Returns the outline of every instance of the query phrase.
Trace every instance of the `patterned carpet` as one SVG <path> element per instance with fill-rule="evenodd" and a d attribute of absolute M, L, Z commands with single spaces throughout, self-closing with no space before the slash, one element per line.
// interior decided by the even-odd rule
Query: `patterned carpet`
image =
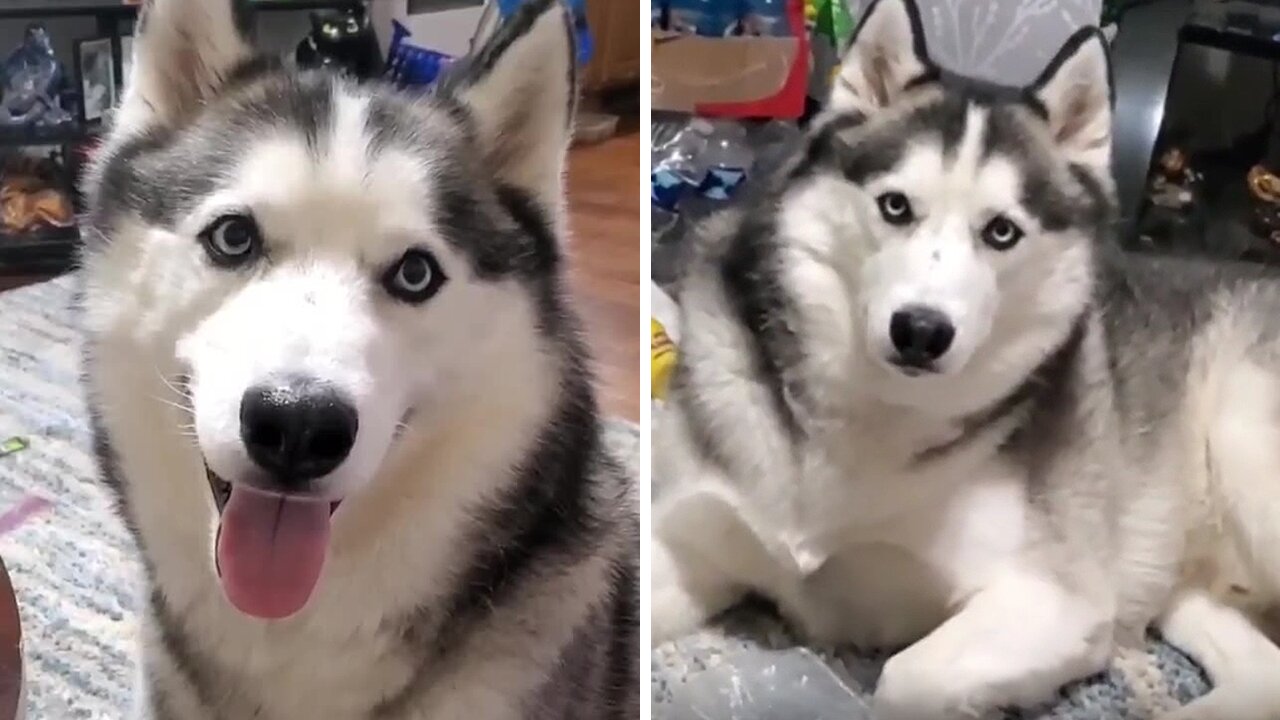
<path fill-rule="evenodd" d="M 885 657 L 866 655 L 847 649 L 810 649 L 797 646 L 785 627 L 765 610 L 752 607 L 732 611 L 717 627 L 655 649 L 652 661 L 653 720 L 871 720 L 870 701 Z M 1151 720 L 1207 692 L 1208 685 L 1200 670 L 1174 648 L 1153 640 L 1145 651 L 1122 652 L 1108 673 L 1065 689 L 1054 703 L 1037 711 L 1006 714 L 1001 720 Z"/>
<path fill-rule="evenodd" d="M 72 309 L 74 277 L 64 278 L 0 295 L 0 439 L 24 435 L 31 443 L 30 449 L 0 459 L 0 552 L 13 579 L 23 620 L 28 688 L 27 717 L 33 720 L 117 720 L 126 716 L 133 684 L 134 606 L 133 590 L 139 567 L 133 543 L 113 513 L 108 496 L 96 483 L 86 411 L 79 386 L 81 339 Z M 610 439 L 629 462 L 638 461 L 637 430 L 631 424 L 610 424 Z"/>

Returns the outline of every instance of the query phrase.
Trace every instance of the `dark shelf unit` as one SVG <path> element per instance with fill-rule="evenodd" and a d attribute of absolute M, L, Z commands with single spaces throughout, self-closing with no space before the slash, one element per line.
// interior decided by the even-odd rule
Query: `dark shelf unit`
<path fill-rule="evenodd" d="M 1116 92 L 1114 167 L 1124 223 L 1123 243 L 1132 250 L 1145 248 L 1138 241 L 1138 232 L 1150 207 L 1146 192 L 1159 138 L 1166 123 L 1166 105 L 1183 47 L 1201 46 L 1280 63 L 1280 3 L 1254 0 L 1155 0 L 1124 14 L 1112 52 Z M 1248 219 L 1250 207 L 1245 185 L 1246 167 L 1212 165 L 1207 168 L 1210 185 L 1202 189 L 1201 199 L 1191 212 L 1185 234 L 1170 236 L 1161 251 L 1280 265 L 1280 247 L 1251 233 Z"/>
<path fill-rule="evenodd" d="M 72 227 L 46 229 L 33 233 L 18 235 L 0 233 L 0 276 L 37 276 L 54 275 L 70 270 L 74 265 L 80 240 L 79 229 Z M 0 21 L 25 20 L 75 16 L 96 18 L 100 36 L 118 36 L 121 22 L 132 20 L 140 8 L 139 4 L 126 4 L 121 0 L 0 0 Z M 94 137 L 98 128 L 77 124 L 56 128 L 0 128 L 0 147 L 43 146 L 62 146 L 64 160 L 70 162 L 70 146 Z M 250 0 L 250 6 L 254 11 L 277 12 L 340 9 L 363 5 L 367 0 Z"/>
<path fill-rule="evenodd" d="M 0 233 L 0 276 L 4 275 L 6 269 L 17 270 L 14 274 L 28 276 L 64 273 L 74 262 L 76 247 L 80 240 L 80 233 L 75 226 L 67 228 L 48 228 L 36 232 L 17 235 Z"/>
<path fill-rule="evenodd" d="M 85 126 L 77 121 L 65 125 L 53 127 L 7 127 L 0 124 L 0 147 L 55 145 L 64 145 L 78 142 L 91 138 L 96 131 L 94 127 Z"/>
<path fill-rule="evenodd" d="M 118 0 L 0 0 L 0 19 L 29 19 L 54 17 L 87 16 L 128 18 L 135 14 L 141 6 L 126 4 Z M 253 9 L 263 11 L 289 11 L 345 8 L 361 4 L 362 0 L 251 0 L 250 5 Z"/>

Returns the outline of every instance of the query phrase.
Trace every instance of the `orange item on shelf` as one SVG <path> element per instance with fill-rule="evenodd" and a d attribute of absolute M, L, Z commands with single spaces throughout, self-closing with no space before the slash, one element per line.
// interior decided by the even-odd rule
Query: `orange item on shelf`
<path fill-rule="evenodd" d="M 48 227 L 66 228 L 75 224 L 74 208 L 70 199 L 65 193 L 55 187 L 48 161 L 20 157 L 11 159 L 4 164 L 3 174 L 0 178 L 0 224 L 6 233 L 15 234 L 33 233 Z"/>

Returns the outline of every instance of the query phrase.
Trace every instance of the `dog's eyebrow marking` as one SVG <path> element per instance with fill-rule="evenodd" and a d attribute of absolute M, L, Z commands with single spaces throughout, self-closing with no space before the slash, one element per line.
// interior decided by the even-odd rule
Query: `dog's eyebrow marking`
<path fill-rule="evenodd" d="M 976 176 L 981 162 L 984 156 L 985 139 L 987 135 L 989 112 L 987 108 L 970 102 L 965 108 L 963 131 L 954 150 L 954 159 L 951 173 L 957 178 L 971 178 Z"/>
<path fill-rule="evenodd" d="M 832 142 L 837 150 L 843 174 L 849 181 L 859 185 L 864 184 L 873 177 L 884 174 L 900 163 L 907 147 L 906 139 L 898 132 L 884 134 L 873 132 L 871 136 L 865 138 L 855 143 L 847 143 L 834 136 Z"/>
<path fill-rule="evenodd" d="M 325 140 L 325 157 L 326 173 L 342 181 L 357 184 L 371 169 L 372 157 L 367 148 L 370 106 L 370 99 L 349 93 L 340 93 L 332 104 L 330 123 Z M 360 142 L 351 142 L 356 138 Z"/>

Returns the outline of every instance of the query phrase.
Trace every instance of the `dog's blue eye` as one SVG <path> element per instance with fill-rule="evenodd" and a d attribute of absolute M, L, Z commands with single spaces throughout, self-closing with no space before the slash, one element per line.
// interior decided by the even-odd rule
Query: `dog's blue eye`
<path fill-rule="evenodd" d="M 262 244 L 261 233 L 253 218 L 243 215 L 228 215 L 220 218 L 210 225 L 200 236 L 208 254 L 215 263 L 223 267 L 232 267 L 244 264 L 258 255 Z"/>
<path fill-rule="evenodd" d="M 1015 223 L 1002 215 L 996 215 L 985 227 L 982 232 L 982 239 L 988 246 L 1001 251 L 1010 249 L 1020 241 L 1024 235 L 1023 230 Z"/>
<path fill-rule="evenodd" d="M 447 279 L 434 256 L 428 251 L 421 249 L 413 249 L 408 252 L 393 266 L 388 270 L 383 279 L 383 284 L 389 294 L 405 302 L 416 303 L 424 302 L 436 294 Z"/>
<path fill-rule="evenodd" d="M 877 205 L 885 221 L 892 225 L 904 225 L 912 222 L 915 218 L 909 199 L 903 194 L 899 192 L 886 192 L 876 198 Z"/>

